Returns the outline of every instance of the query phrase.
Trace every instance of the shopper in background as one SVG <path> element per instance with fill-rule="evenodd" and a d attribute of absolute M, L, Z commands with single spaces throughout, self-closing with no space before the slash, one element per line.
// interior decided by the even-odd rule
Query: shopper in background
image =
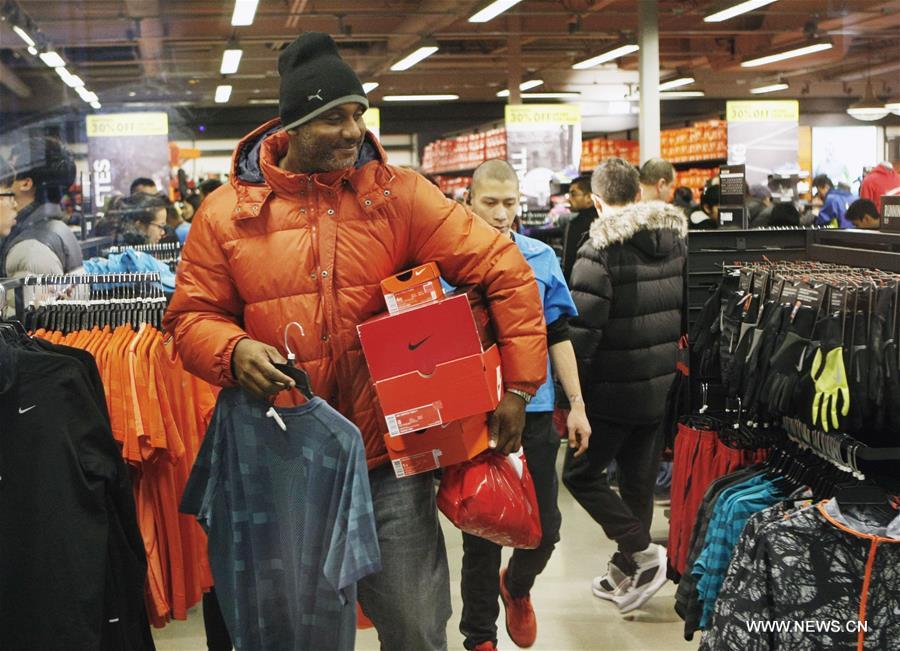
<path fill-rule="evenodd" d="M 96 229 L 99 234 L 113 236 L 115 243 L 119 245 L 133 246 L 151 244 L 155 244 L 161 241 L 168 231 L 168 212 L 167 201 L 162 193 L 152 194 L 138 192 L 129 197 L 119 197 L 111 204 L 102 221 L 97 224 Z"/>
<path fill-rule="evenodd" d="M 686 219 L 689 218 L 694 209 L 693 192 L 691 188 L 684 186 L 680 186 L 675 189 L 673 195 L 673 205 L 684 211 Z"/>
<path fill-rule="evenodd" d="M 37 137 L 14 145 L 11 152 L 11 164 L 17 173 L 11 187 L 19 210 L 16 223 L 0 248 L 0 276 L 12 277 L 33 274 L 62 274 L 79 271 L 82 266 L 81 248 L 75 236 L 64 222 L 59 203 L 66 189 L 74 182 L 76 171 L 74 158 L 61 141 L 50 137 Z"/>
<path fill-rule="evenodd" d="M 159 191 L 155 182 L 153 179 L 146 177 L 138 177 L 131 182 L 130 189 L 130 195 L 133 196 L 138 193 L 151 194 L 155 194 Z"/>
<path fill-rule="evenodd" d="M 556 474 L 556 460 L 559 449 L 559 436 L 553 425 L 555 397 L 551 369 L 555 371 L 571 405 L 567 421 L 570 448 L 577 457 L 587 451 L 591 429 L 586 417 L 574 352 L 568 330 L 568 320 L 577 313 L 555 254 L 547 244 L 512 231 L 511 227 L 520 203 L 519 180 L 511 165 L 503 160 L 488 160 L 475 170 L 468 200 L 475 213 L 504 236 L 513 240 L 534 272 L 543 307 L 549 354 L 547 380 L 526 408 L 526 421 L 522 441 L 528 467 L 534 482 L 542 529 L 541 544 L 535 549 L 515 549 L 506 570 L 501 571 L 501 546 L 482 538 L 463 533 L 462 591 L 463 609 L 459 630 L 465 637 L 465 648 L 481 651 L 496 649 L 499 597 L 505 606 L 507 631 L 517 646 L 528 648 L 536 641 L 537 623 L 530 596 L 536 577 L 543 571 L 559 539 L 561 516 L 558 506 L 558 480 Z"/>
<path fill-rule="evenodd" d="M 854 228 L 868 230 L 879 230 L 881 226 L 881 217 L 875 203 L 867 199 L 858 199 L 851 204 L 848 209 L 846 215 L 847 221 L 851 223 Z"/>
<path fill-rule="evenodd" d="M 882 211 L 881 198 L 887 195 L 900 195 L 900 174 L 897 170 L 900 165 L 900 161 L 892 162 L 883 162 L 877 166 L 868 174 L 864 178 L 860 187 L 860 198 L 869 200 L 874 204 L 878 213 Z"/>
<path fill-rule="evenodd" d="M 250 133 L 236 149 L 231 180 L 202 203 L 183 252 L 176 291 L 165 320 L 187 369 L 215 385 L 240 386 L 261 400 L 274 395 L 277 405 L 296 404 L 295 393 L 278 394 L 294 384 L 272 364 L 284 362 L 285 328 L 296 320 L 305 331 L 291 340 L 297 363 L 309 374 L 313 390 L 359 427 L 364 441 L 383 569 L 359 582 L 359 602 L 377 629 L 382 648 L 422 651 L 447 648 L 446 628 L 451 612 L 448 563 L 436 506 L 432 473 L 397 479 L 389 462 L 383 436 L 387 429 L 358 340 L 356 326 L 384 309 L 378 281 L 413 265 L 434 260 L 447 281 L 457 286 L 478 285 L 485 293 L 499 344 L 506 392 L 489 421 L 494 448 L 505 454 L 519 448 L 525 420 L 525 404 L 546 380 L 546 332 L 534 275 L 514 243 L 441 194 L 440 190 L 413 171 L 388 165 L 384 150 L 365 126 L 363 115 L 369 104 L 359 78 L 341 58 L 330 35 L 306 32 L 280 53 L 278 66 L 281 77 L 280 116 Z"/>
<path fill-rule="evenodd" d="M 708 183 L 703 190 L 699 207 L 692 212 L 689 219 L 689 228 L 692 230 L 710 230 L 719 228 L 719 217 L 720 187 L 718 184 Z"/>
<path fill-rule="evenodd" d="M 843 188 L 835 187 L 830 178 L 823 173 L 814 178 L 812 184 L 816 191 L 816 194 L 822 198 L 823 204 L 816 219 L 816 224 L 822 226 L 829 226 L 837 228 L 853 228 L 852 224 L 846 219 L 846 212 L 850 204 L 858 198 L 848 190 Z"/>
<path fill-rule="evenodd" d="M 186 240 L 191 224 L 182 217 L 186 212 L 193 218 L 193 207 L 189 202 L 185 201 L 180 202 L 183 211 L 179 212 L 178 207 L 170 201 L 166 200 L 167 208 L 167 233 L 163 234 L 171 234 L 170 238 L 174 238 L 183 245 Z"/>
<path fill-rule="evenodd" d="M 222 182 L 216 179 L 208 179 L 199 184 L 198 189 L 201 202 L 208 196 L 217 189 L 222 186 Z"/>
<path fill-rule="evenodd" d="M 771 212 L 770 208 L 772 204 L 771 192 L 768 187 L 762 184 L 756 184 L 749 187 L 745 204 L 745 206 L 748 216 L 748 223 L 751 228 L 757 228 L 768 226 L 771 216 Z"/>
<path fill-rule="evenodd" d="M 611 158 L 597 168 L 591 181 L 600 216 L 592 225 L 588 244 L 581 248 L 573 270 L 572 293 L 579 315 L 571 321 L 571 329 L 593 435 L 587 454 L 576 458 L 571 449 L 567 451 L 562 480 L 578 502 L 618 545 L 605 576 L 595 578 L 591 587 L 595 596 L 614 602 L 624 614 L 643 605 L 666 581 L 666 549 L 651 542 L 650 532 L 655 484 L 663 446 L 661 428 L 668 390 L 674 378 L 678 341 L 681 336 L 687 224 L 681 209 L 661 202 L 639 203 L 641 192 L 638 173 L 623 159 Z M 619 494 L 610 487 L 605 471 L 612 460 L 617 461 Z"/>
<path fill-rule="evenodd" d="M 792 202 L 779 202 L 772 205 L 770 209 L 766 209 L 769 214 L 768 220 L 765 226 L 776 227 L 799 227 L 801 224 L 801 215 L 796 205 Z"/>
<path fill-rule="evenodd" d="M 0 247 L 2 247 L 3 239 L 8 236 L 16 223 L 17 206 L 15 193 L 12 187 L 15 176 L 14 170 L 4 157 L 0 156 Z"/>
<path fill-rule="evenodd" d="M 570 209 L 574 214 L 565 226 L 563 250 L 563 275 L 568 282 L 576 257 L 578 249 L 585 239 L 591 223 L 598 215 L 591 198 L 590 175 L 583 175 L 573 180 L 570 185 L 568 195 Z"/>
<path fill-rule="evenodd" d="M 656 201 L 661 201 L 669 204 L 673 198 L 675 187 L 675 168 L 671 163 L 661 158 L 653 158 L 646 161 L 640 169 L 641 200 L 645 202 Z"/>

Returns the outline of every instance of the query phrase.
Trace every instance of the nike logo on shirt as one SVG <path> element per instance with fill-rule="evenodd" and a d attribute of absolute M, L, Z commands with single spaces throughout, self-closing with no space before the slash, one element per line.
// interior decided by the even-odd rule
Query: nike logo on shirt
<path fill-rule="evenodd" d="M 427 341 L 429 338 L 430 340 L 431 335 L 428 336 L 417 343 L 415 344 L 411 344 L 413 343 L 408 344 L 408 348 L 410 351 L 414 351 Z"/>
<path fill-rule="evenodd" d="M 38 405 L 31 405 L 33 406 L 24 409 L 19 407 L 18 411 L 19 415 L 24 414 L 30 411 L 36 407 Z"/>

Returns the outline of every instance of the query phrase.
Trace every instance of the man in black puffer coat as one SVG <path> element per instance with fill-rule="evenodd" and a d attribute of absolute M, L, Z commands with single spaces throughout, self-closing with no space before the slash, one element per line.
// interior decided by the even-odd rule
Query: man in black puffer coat
<path fill-rule="evenodd" d="M 622 159 L 612 157 L 595 170 L 592 179 L 592 189 L 600 216 L 591 225 L 588 241 L 580 248 L 572 273 L 571 290 L 580 315 L 569 323 L 583 385 L 588 418 L 599 442 L 577 459 L 567 452 L 563 474 L 564 485 L 618 546 L 605 576 L 595 578 L 592 587 L 595 596 L 614 602 L 623 613 L 640 608 L 666 581 L 666 548 L 651 543 L 650 530 L 653 508 L 653 493 L 663 442 L 660 429 L 668 390 L 675 375 L 677 343 L 682 333 L 683 277 L 685 271 L 687 222 L 683 211 L 660 201 L 641 203 L 638 171 Z M 618 463 L 620 496 L 610 488 L 604 471 L 613 459 Z"/>

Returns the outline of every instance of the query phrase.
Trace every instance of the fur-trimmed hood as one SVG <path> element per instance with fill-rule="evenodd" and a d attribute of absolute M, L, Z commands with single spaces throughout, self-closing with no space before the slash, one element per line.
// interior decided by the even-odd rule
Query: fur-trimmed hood
<path fill-rule="evenodd" d="M 591 244 L 598 249 L 605 249 L 613 245 L 629 242 L 652 257 L 664 257 L 668 255 L 677 239 L 686 237 L 688 230 L 687 220 L 683 211 L 674 206 L 658 201 L 629 204 L 621 208 L 611 210 L 607 209 L 594 220 L 589 231 Z"/>

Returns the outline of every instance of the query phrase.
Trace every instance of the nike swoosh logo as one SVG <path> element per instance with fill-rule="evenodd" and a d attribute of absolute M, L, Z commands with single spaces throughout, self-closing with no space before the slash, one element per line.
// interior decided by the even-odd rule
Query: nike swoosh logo
<path fill-rule="evenodd" d="M 31 405 L 33 406 L 24 409 L 20 408 L 19 407 L 18 412 L 20 415 L 28 412 L 35 408 L 36 408 L 37 405 Z"/>
<path fill-rule="evenodd" d="M 410 351 L 414 351 L 422 345 L 429 339 L 430 339 L 431 335 L 429 335 L 417 343 L 413 344 L 412 343 L 408 344 L 408 348 Z"/>

